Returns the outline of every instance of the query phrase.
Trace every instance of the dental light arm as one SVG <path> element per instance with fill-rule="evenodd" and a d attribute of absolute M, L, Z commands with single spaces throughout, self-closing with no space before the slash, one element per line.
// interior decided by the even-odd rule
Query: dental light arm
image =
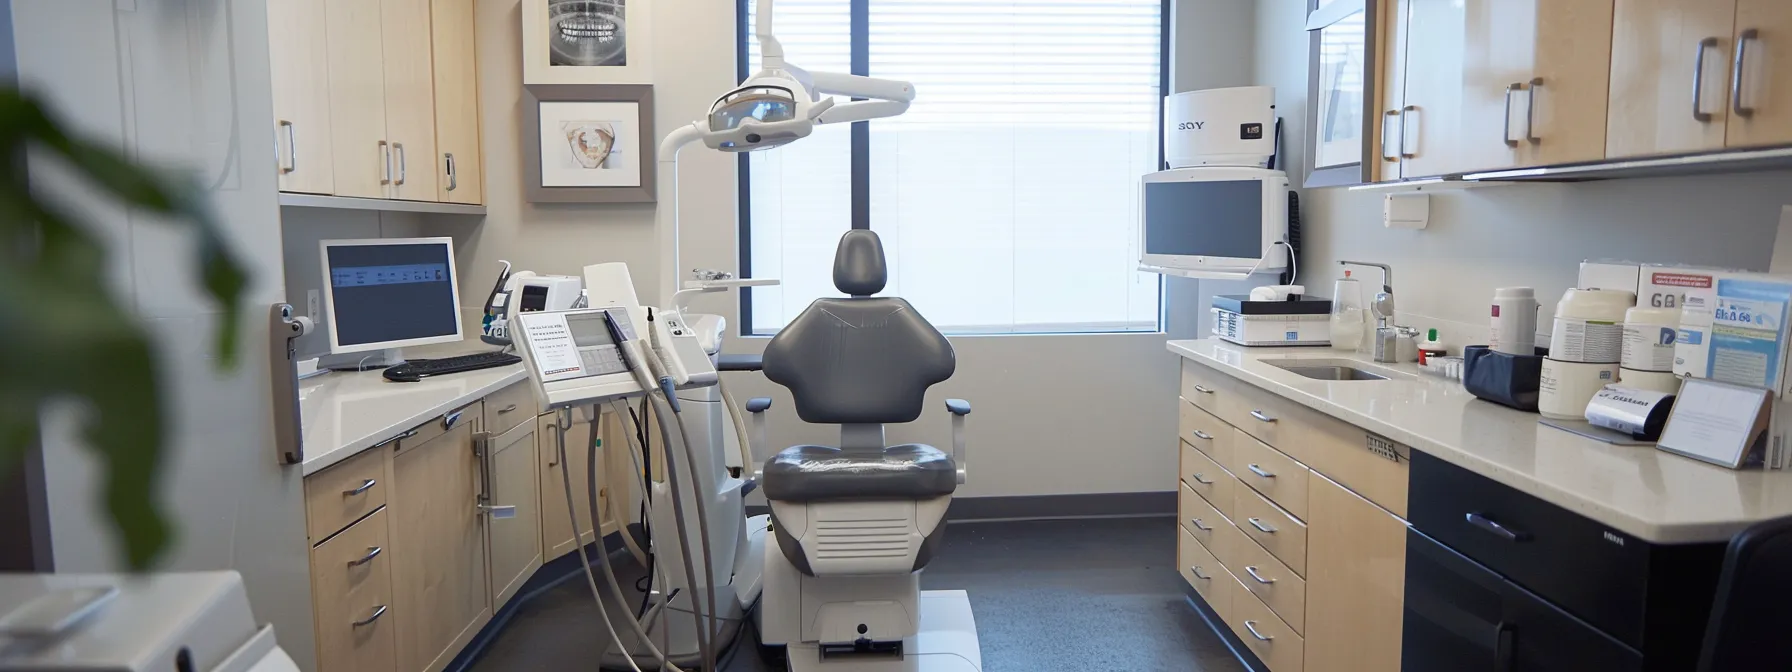
<path fill-rule="evenodd" d="M 814 83 L 814 93 L 821 95 L 834 95 L 865 99 L 835 104 L 817 116 L 816 121 L 821 124 L 848 123 L 896 116 L 906 112 L 914 97 L 914 87 L 906 82 L 835 73 L 819 73 L 809 73 Z"/>

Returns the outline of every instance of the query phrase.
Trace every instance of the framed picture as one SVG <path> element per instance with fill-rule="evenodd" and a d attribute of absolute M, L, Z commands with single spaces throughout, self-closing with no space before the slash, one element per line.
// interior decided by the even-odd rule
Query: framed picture
<path fill-rule="evenodd" d="M 522 14 L 524 81 L 525 85 L 544 84 L 651 84 L 651 29 L 649 9 L 653 0 L 522 0 Z"/>
<path fill-rule="evenodd" d="M 525 149 L 525 192 L 531 202 L 624 203 L 656 201 L 652 90 L 649 85 L 525 85 L 522 145 Z"/>

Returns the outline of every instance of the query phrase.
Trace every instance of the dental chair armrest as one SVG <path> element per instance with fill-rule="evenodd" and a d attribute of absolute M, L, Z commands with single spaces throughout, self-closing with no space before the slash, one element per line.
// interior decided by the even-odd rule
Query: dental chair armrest
<path fill-rule="evenodd" d="M 772 399 L 766 397 L 750 398 L 744 407 L 751 416 L 752 430 L 751 440 L 753 445 L 748 454 L 765 454 L 764 447 L 767 441 L 766 436 L 766 424 L 765 411 L 772 406 Z M 753 469 L 755 482 L 763 480 L 763 463 L 749 466 Z"/>
<path fill-rule="evenodd" d="M 957 484 L 964 484 L 967 479 L 967 453 L 965 431 L 966 416 L 971 412 L 971 407 L 968 401 L 961 399 L 947 399 L 944 404 L 952 417 L 953 457 L 957 473 Z"/>
<path fill-rule="evenodd" d="M 763 367 L 763 356 L 756 354 L 721 354 L 717 356 L 716 368 L 720 371 L 760 371 Z"/>

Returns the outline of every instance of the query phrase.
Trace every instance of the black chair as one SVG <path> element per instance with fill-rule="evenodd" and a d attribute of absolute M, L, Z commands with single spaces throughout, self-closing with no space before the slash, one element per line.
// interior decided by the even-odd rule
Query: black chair
<path fill-rule="evenodd" d="M 1788 643 L 1792 629 L 1792 518 L 1782 518 L 1753 525 L 1731 540 L 1727 550 L 1698 666 L 1700 672 L 1749 672 L 1771 670 L 1792 670 L 1792 646 Z"/>

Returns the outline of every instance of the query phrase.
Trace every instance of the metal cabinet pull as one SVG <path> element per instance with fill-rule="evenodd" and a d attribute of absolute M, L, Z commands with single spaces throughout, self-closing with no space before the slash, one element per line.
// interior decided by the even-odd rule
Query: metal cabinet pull
<path fill-rule="evenodd" d="M 1204 478 L 1204 473 L 1196 473 L 1191 476 L 1197 483 L 1204 485 L 1212 485 L 1214 481 Z"/>
<path fill-rule="evenodd" d="M 501 415 L 513 412 L 518 408 L 518 404 L 510 404 L 496 412 Z"/>
<path fill-rule="evenodd" d="M 390 185 L 392 173 L 392 155 L 389 143 L 382 139 L 378 144 L 382 153 L 383 171 L 380 185 Z"/>
<path fill-rule="evenodd" d="M 552 468 L 559 466 L 558 457 L 558 451 L 546 451 L 549 455 L 547 467 Z M 557 435 L 563 432 L 557 422 L 548 426 L 550 430 L 555 432 Z"/>
<path fill-rule="evenodd" d="M 1200 518 L 1191 519 L 1191 524 L 1199 530 L 1204 532 L 1213 530 L 1213 528 L 1204 524 Z"/>
<path fill-rule="evenodd" d="M 1261 584 L 1273 584 L 1278 580 L 1263 577 L 1259 572 L 1257 566 L 1246 566 L 1246 571 L 1249 576 Z"/>
<path fill-rule="evenodd" d="M 1200 566 L 1191 566 L 1190 571 L 1197 579 L 1206 580 L 1210 580 L 1211 576 L 1204 574 Z"/>
<path fill-rule="evenodd" d="M 1214 394 L 1214 390 L 1208 388 L 1204 386 L 1196 384 L 1193 388 L 1196 392 L 1203 394 Z"/>
<path fill-rule="evenodd" d="M 295 172 L 297 168 L 296 161 L 296 142 L 294 126 L 293 122 L 286 120 L 279 120 L 278 125 L 285 130 L 287 143 L 286 159 L 286 163 L 281 166 L 281 173 L 290 173 Z"/>
<path fill-rule="evenodd" d="M 1259 632 L 1255 626 L 1257 621 L 1251 620 L 1247 620 L 1243 623 L 1252 636 L 1261 641 L 1271 641 L 1275 638 L 1272 636 L 1267 636 Z"/>
<path fill-rule="evenodd" d="M 443 427 L 445 430 L 453 428 L 458 422 L 463 415 L 463 411 L 457 411 L 443 416 Z"/>
<path fill-rule="evenodd" d="M 1254 418 L 1265 423 L 1274 423 L 1278 421 L 1278 419 L 1272 416 L 1270 416 L 1259 410 L 1251 410 L 1250 415 Z"/>
<path fill-rule="evenodd" d="M 1389 140 L 1396 134 L 1389 126 L 1398 127 L 1398 119 L 1401 113 L 1397 110 L 1389 110 L 1384 113 L 1382 133 L 1382 159 L 1389 162 L 1396 162 L 1400 159 L 1398 149 L 1390 154 L 1389 149 Z"/>
<path fill-rule="evenodd" d="M 374 546 L 369 548 L 368 552 L 362 557 L 356 560 L 348 561 L 347 564 L 350 567 L 360 566 L 369 563 L 383 552 L 383 547 Z"/>
<path fill-rule="evenodd" d="M 458 185 L 455 159 L 453 153 L 445 153 L 446 174 L 448 179 L 447 191 L 452 191 L 456 190 Z"/>
<path fill-rule="evenodd" d="M 416 429 L 412 429 L 379 443 L 374 446 L 376 448 L 387 445 L 396 444 L 400 442 L 417 436 L 418 432 Z M 395 450 L 398 446 L 394 446 Z"/>
<path fill-rule="evenodd" d="M 1743 102 L 1744 77 L 1748 43 L 1759 38 L 1759 31 L 1753 27 L 1740 32 L 1737 38 L 1731 88 L 1732 108 L 1736 115 L 1747 118 L 1753 116 L 1755 108 L 1745 106 Z"/>
<path fill-rule="evenodd" d="M 362 627 L 372 624 L 384 615 L 388 609 L 388 605 L 379 605 L 371 615 L 364 619 L 351 622 L 352 627 Z"/>
<path fill-rule="evenodd" d="M 1467 522 L 1477 528 L 1495 535 L 1507 541 L 1515 543 L 1529 541 L 1532 537 L 1527 533 L 1510 528 L 1480 514 L 1474 513 L 1469 513 L 1464 516 Z"/>
<path fill-rule="evenodd" d="M 393 151 L 397 154 L 398 168 L 397 178 L 394 182 L 395 185 L 404 185 L 406 178 L 406 156 L 403 144 L 395 142 L 392 145 Z"/>
<path fill-rule="evenodd" d="M 1520 83 L 1512 83 L 1505 88 L 1504 99 L 1503 131 L 1502 136 L 1503 142 L 1509 147 L 1516 148 L 1520 143 L 1511 137 L 1511 123 L 1512 99 L 1514 92 L 1524 91 L 1524 85 Z"/>
<path fill-rule="evenodd" d="M 347 497 L 358 496 L 364 493 L 376 485 L 377 481 L 374 479 L 365 479 L 363 483 L 357 488 L 342 491 L 342 496 Z"/>
<path fill-rule="evenodd" d="M 1536 98 L 1544 83 L 1543 77 L 1535 77 L 1530 82 L 1530 91 L 1527 97 L 1526 120 L 1526 140 L 1533 145 L 1541 144 L 1542 138 L 1536 134 L 1535 108 Z"/>
<path fill-rule="evenodd" d="M 1417 150 L 1418 142 L 1416 137 L 1411 136 L 1412 128 L 1417 126 L 1416 122 L 1410 128 L 1407 122 L 1407 114 L 1419 112 L 1419 107 L 1412 105 L 1408 105 L 1401 110 L 1401 135 L 1400 152 L 1402 157 L 1408 159 L 1417 158 Z M 1408 137 L 1412 137 L 1412 151 L 1408 150 Z"/>
<path fill-rule="evenodd" d="M 1250 471 L 1259 476 L 1265 478 L 1276 478 L 1276 474 L 1265 470 L 1258 464 L 1253 463 L 1246 466 Z"/>
<path fill-rule="evenodd" d="M 1193 430 L 1192 434 L 1197 438 L 1203 440 L 1211 440 L 1215 437 L 1205 432 L 1200 430 Z"/>
<path fill-rule="evenodd" d="M 1692 102 L 1693 118 L 1700 122 L 1710 122 L 1713 118 L 1711 114 L 1702 110 L 1703 80 L 1706 51 L 1719 45 L 1719 40 L 1715 37 L 1706 37 L 1698 43 L 1695 53 L 1694 74 L 1692 90 Z"/>
<path fill-rule="evenodd" d="M 1262 522 L 1262 520 L 1258 518 L 1253 517 L 1246 519 L 1248 523 L 1260 531 L 1269 534 L 1275 534 L 1277 529 Z"/>

